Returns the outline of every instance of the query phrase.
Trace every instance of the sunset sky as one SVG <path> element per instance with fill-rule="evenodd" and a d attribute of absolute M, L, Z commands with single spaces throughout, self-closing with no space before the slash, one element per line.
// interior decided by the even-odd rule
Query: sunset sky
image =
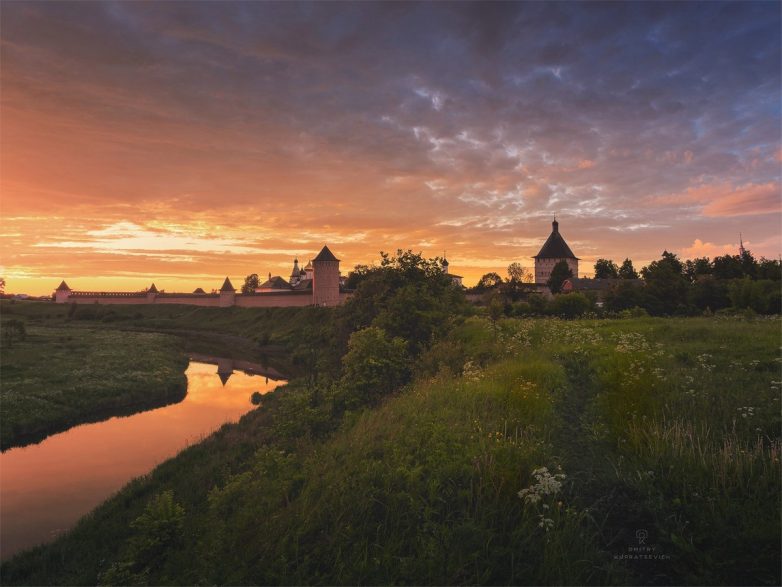
<path fill-rule="evenodd" d="M 530 268 L 557 215 L 561 231 L 588 274 L 597 257 L 632 258 L 639 269 L 667 248 L 685 257 L 737 253 L 740 231 L 753 254 L 776 259 L 782 251 L 780 185 L 782 146 L 780 140 L 780 2 L 596 3 L 140 3 L 5 2 L 1 5 L 0 214 L 0 271 L 10 292 L 48 295 L 64 278 L 73 289 L 138 290 L 152 283 L 168 291 L 218 288 L 227 274 L 238 288 L 247 273 L 289 275 L 294 255 L 307 262 L 326 243 L 342 261 L 343 274 L 356 264 L 376 262 L 380 250 L 412 249 L 433 257 L 447 251 L 452 270 L 472 286 L 481 275 L 517 261 Z"/>

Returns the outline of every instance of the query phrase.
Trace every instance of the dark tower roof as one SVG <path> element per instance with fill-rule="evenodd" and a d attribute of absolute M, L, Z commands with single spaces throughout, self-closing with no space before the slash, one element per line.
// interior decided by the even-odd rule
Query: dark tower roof
<path fill-rule="evenodd" d="M 222 292 L 226 291 L 227 292 L 236 291 L 232 284 L 231 283 L 229 277 L 226 277 L 224 282 L 220 290 Z"/>
<path fill-rule="evenodd" d="M 158 293 L 158 291 L 154 283 L 153 282 L 151 286 L 147 291 L 147 293 Z"/>
<path fill-rule="evenodd" d="M 326 245 L 325 245 L 318 255 L 314 258 L 313 262 L 324 261 L 335 261 L 339 262 L 339 259 L 336 258 Z"/>
<path fill-rule="evenodd" d="M 204 294 L 206 293 L 200 286 L 193 291 L 193 294 Z"/>
<path fill-rule="evenodd" d="M 558 227 L 558 223 L 555 219 L 552 223 L 552 232 L 544 244 L 540 251 L 534 258 L 538 259 L 567 258 L 577 259 L 559 232 Z"/>
<path fill-rule="evenodd" d="M 279 289 L 283 290 L 292 288 L 290 284 L 280 276 L 274 276 L 262 284 L 259 285 L 259 289 Z"/>
<path fill-rule="evenodd" d="M 218 371 L 218 376 L 221 381 L 223 387 L 224 386 L 225 386 L 232 374 L 232 371 L 226 372 L 224 372 Z"/>
<path fill-rule="evenodd" d="M 71 291 L 64 280 L 63 280 L 56 290 L 57 291 Z"/>

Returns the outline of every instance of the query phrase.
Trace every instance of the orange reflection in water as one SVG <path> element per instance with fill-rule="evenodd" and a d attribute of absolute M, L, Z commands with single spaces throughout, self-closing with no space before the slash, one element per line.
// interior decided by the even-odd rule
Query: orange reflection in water
<path fill-rule="evenodd" d="M 223 386 L 215 364 L 191 362 L 187 370 L 188 392 L 183 402 L 126 417 L 114 418 L 98 423 L 82 425 L 52 436 L 35 445 L 8 450 L 0 455 L 0 554 L 4 560 L 20 550 L 52 539 L 117 491 L 131 479 L 149 472 L 157 465 L 228 422 L 234 421 L 253 408 L 250 398 L 253 392 L 267 393 L 285 382 L 269 380 L 262 376 L 233 371 Z"/>

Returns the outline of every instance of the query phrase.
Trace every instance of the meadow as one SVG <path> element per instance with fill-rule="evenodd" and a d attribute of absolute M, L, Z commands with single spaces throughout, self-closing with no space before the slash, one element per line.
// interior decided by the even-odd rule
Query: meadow
<path fill-rule="evenodd" d="M 52 433 L 62 431 L 74 425 L 144 410 L 182 400 L 186 392 L 186 379 L 184 375 L 187 359 L 180 340 L 171 335 L 143 332 L 124 332 L 61 324 L 45 325 L 27 321 L 25 328 L 26 335 L 5 343 L 0 359 L 1 386 L 0 391 L 0 445 L 3 449 L 38 441 Z"/>
<path fill-rule="evenodd" d="M 4 584 L 392 584 L 780 584 L 780 322 L 778 318 L 641 318 L 616 320 L 500 319 L 473 316 L 456 319 L 448 333 L 417 356 L 411 381 L 381 401 L 346 411 L 335 409 L 335 387 L 325 388 L 300 380 L 265 398 L 261 407 L 128 486 L 56 542 L 16 557 L 1 567 Z"/>

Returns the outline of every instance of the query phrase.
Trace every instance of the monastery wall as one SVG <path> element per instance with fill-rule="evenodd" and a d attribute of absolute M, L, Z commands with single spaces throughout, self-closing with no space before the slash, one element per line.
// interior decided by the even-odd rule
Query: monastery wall
<path fill-rule="evenodd" d="M 248 295 L 236 294 L 232 300 L 226 299 L 221 300 L 220 296 L 215 294 L 200 295 L 184 294 L 180 295 L 172 294 L 159 294 L 154 296 L 138 295 L 125 295 L 107 294 L 58 296 L 57 303 L 94 304 L 107 305 L 138 305 L 161 304 L 178 304 L 205 307 L 228 307 L 232 306 L 245 307 L 300 307 L 313 305 L 313 297 L 311 292 L 307 291 L 300 292 L 274 292 Z M 338 303 L 342 303 L 350 297 L 350 292 L 340 292 Z"/>

